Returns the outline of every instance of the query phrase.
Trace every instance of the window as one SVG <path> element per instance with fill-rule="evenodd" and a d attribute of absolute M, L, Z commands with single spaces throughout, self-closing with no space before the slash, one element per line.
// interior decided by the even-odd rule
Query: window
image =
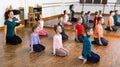
<path fill-rule="evenodd" d="M 92 0 L 86 0 L 86 3 L 92 3 Z"/>
<path fill-rule="evenodd" d="M 95 5 L 96 4 L 100 4 L 101 2 L 101 0 L 94 0 Z"/>
<path fill-rule="evenodd" d="M 80 0 L 80 3 L 87 3 L 100 4 L 107 4 L 107 0 Z M 120 3 L 120 0 L 118 0 L 116 1 Z"/>
<path fill-rule="evenodd" d="M 80 3 L 84 3 L 84 0 L 80 0 Z"/>
<path fill-rule="evenodd" d="M 102 0 L 102 4 L 107 4 L 107 0 Z"/>

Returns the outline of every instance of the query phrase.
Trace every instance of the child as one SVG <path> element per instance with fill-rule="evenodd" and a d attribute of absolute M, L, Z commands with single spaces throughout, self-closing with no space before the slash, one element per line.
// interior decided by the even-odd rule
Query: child
<path fill-rule="evenodd" d="M 118 10 L 115 10 L 114 20 L 114 24 L 117 26 L 120 26 L 119 18 L 118 14 Z"/>
<path fill-rule="evenodd" d="M 84 40 L 83 29 L 83 25 L 81 24 L 82 22 L 82 18 L 78 18 L 77 21 L 76 27 L 75 25 L 76 32 L 75 37 L 76 35 L 75 39 L 76 41 L 83 42 Z"/>
<path fill-rule="evenodd" d="M 95 28 L 96 24 L 97 25 L 98 13 L 96 10 L 94 20 L 94 24 L 93 28 Z"/>
<path fill-rule="evenodd" d="M 77 20 L 75 17 L 74 5 L 72 3 L 69 8 L 71 13 L 71 20 L 72 22 L 76 22 Z"/>
<path fill-rule="evenodd" d="M 99 17 L 103 17 L 103 13 L 102 10 L 99 10 Z"/>
<path fill-rule="evenodd" d="M 42 14 L 38 15 L 39 21 L 38 19 L 38 24 L 40 31 L 39 30 L 39 35 L 43 36 L 47 36 L 48 34 L 48 32 L 43 29 L 44 25 L 44 20 L 42 19 L 42 15 L 40 15 Z"/>
<path fill-rule="evenodd" d="M 57 24 L 60 25 L 62 29 L 61 36 L 62 34 L 62 39 L 64 40 L 68 39 L 68 35 L 65 34 L 64 29 L 63 18 L 64 17 L 60 16 L 58 18 L 59 23 Z"/>
<path fill-rule="evenodd" d="M 5 36 L 4 34 L 4 42 L 5 44 L 8 43 L 12 45 L 16 45 L 21 43 L 22 41 L 22 39 L 18 36 L 16 34 L 16 28 L 15 30 L 16 24 L 14 20 L 13 21 L 14 14 L 12 10 L 9 10 L 5 12 L 5 21 L 4 26 L 5 24 L 4 32 Z"/>
<path fill-rule="evenodd" d="M 91 12 L 89 10 L 86 17 L 86 22 L 91 23 L 93 23 L 93 20 L 91 18 Z"/>
<path fill-rule="evenodd" d="M 65 9 L 64 12 L 64 24 L 69 26 L 73 24 L 70 22 L 69 23 L 69 18 L 68 13 Z"/>
<path fill-rule="evenodd" d="M 108 46 L 106 45 L 108 45 L 108 41 L 103 37 L 103 29 L 102 24 L 104 23 L 104 19 L 102 17 L 98 17 L 97 22 L 98 20 L 98 22 L 95 28 L 95 33 L 94 38 L 95 42 L 94 40 L 95 44 L 100 45 Z"/>
<path fill-rule="evenodd" d="M 68 49 L 67 51 L 64 47 L 63 49 L 62 41 L 62 37 L 60 33 L 62 32 L 61 27 L 59 25 L 55 25 L 54 28 L 54 29 L 56 33 L 53 38 L 53 54 L 59 56 L 67 56 L 68 54 Z"/>
<path fill-rule="evenodd" d="M 82 24 L 84 27 L 85 28 L 89 27 L 88 26 L 88 25 L 85 21 L 85 13 L 86 12 L 82 11 L 81 12 Z"/>
<path fill-rule="evenodd" d="M 45 46 L 41 45 L 41 43 L 39 37 L 39 27 L 37 25 L 32 28 L 32 32 L 30 36 L 30 44 L 31 52 L 30 50 L 31 54 L 33 52 L 40 52 L 44 50 L 45 50 Z"/>
<path fill-rule="evenodd" d="M 93 52 L 92 51 L 92 47 L 91 38 L 90 38 L 93 33 L 93 32 L 92 28 L 88 27 L 86 30 L 86 36 L 84 40 L 82 52 L 82 56 L 79 57 L 79 59 L 83 60 L 83 64 L 85 64 L 88 60 L 90 62 L 94 62 L 95 63 L 100 61 L 100 56 L 96 54 Z"/>
<path fill-rule="evenodd" d="M 114 11 L 110 11 L 110 16 L 108 18 L 108 24 L 106 29 L 105 30 L 113 31 L 117 31 L 118 29 L 114 24 L 114 20 L 113 15 L 114 17 Z"/>

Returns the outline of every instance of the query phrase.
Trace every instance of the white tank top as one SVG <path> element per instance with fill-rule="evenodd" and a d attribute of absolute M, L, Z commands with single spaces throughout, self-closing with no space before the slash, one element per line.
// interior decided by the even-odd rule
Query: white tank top
<path fill-rule="evenodd" d="M 43 30 L 44 22 L 45 21 L 41 20 L 39 21 L 40 25 L 39 23 L 39 29 L 42 30 Z"/>

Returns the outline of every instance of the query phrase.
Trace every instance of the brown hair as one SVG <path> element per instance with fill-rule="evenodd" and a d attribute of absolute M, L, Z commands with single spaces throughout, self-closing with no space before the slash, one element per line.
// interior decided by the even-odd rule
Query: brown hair
<path fill-rule="evenodd" d="M 59 26 L 60 25 L 54 25 L 54 29 L 55 33 L 56 31 Z"/>
<path fill-rule="evenodd" d="M 9 11 L 6 11 L 4 15 L 6 21 L 7 19 L 8 21 L 9 16 L 7 15 L 11 14 L 9 13 L 14 11 L 11 10 L 7 10 Z"/>
<path fill-rule="evenodd" d="M 79 17 L 78 16 L 77 21 L 82 20 L 82 19 L 83 18 Z"/>
<path fill-rule="evenodd" d="M 85 29 L 86 35 L 87 33 L 88 32 L 93 28 L 89 26 Z"/>
<path fill-rule="evenodd" d="M 39 26 L 35 25 L 32 27 L 32 32 L 34 32 L 34 30 Z"/>

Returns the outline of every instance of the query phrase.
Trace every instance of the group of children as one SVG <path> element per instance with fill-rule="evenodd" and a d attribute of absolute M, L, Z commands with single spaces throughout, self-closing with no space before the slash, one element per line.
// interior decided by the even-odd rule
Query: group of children
<path fill-rule="evenodd" d="M 99 55 L 92 52 L 92 44 L 94 44 L 106 46 L 108 45 L 108 41 L 104 38 L 103 34 L 103 32 L 104 34 L 102 25 L 104 22 L 104 18 L 102 16 L 102 11 L 99 11 L 99 15 L 98 12 L 95 12 L 95 15 L 94 20 L 91 20 L 90 11 L 88 12 L 86 18 L 86 22 L 85 19 L 85 12 L 83 11 L 81 12 L 81 16 L 79 18 L 75 18 L 74 15 L 74 9 L 73 11 L 74 5 L 72 5 L 70 6 L 71 14 L 71 19 L 69 19 L 68 13 L 65 9 L 64 14 L 64 16 L 59 16 L 58 19 L 58 24 L 54 26 L 55 35 L 53 37 L 53 55 L 58 56 L 65 56 L 69 55 L 69 51 L 63 47 L 62 40 L 67 40 L 69 38 L 67 34 L 65 33 L 64 29 L 64 25 L 72 25 L 72 23 L 68 21 L 75 21 L 77 22 L 75 26 L 75 40 L 81 42 L 83 42 L 82 56 L 79 56 L 79 59 L 82 59 L 84 65 L 87 61 L 94 62 L 98 62 L 100 61 L 100 57 Z M 30 34 L 30 53 L 35 52 L 40 52 L 45 50 L 45 46 L 42 45 L 40 40 L 40 36 L 47 36 L 48 34 L 48 32 L 43 29 L 44 25 L 44 22 L 41 15 L 39 15 L 34 19 L 38 22 L 37 23 L 34 27 L 33 25 L 31 36 Z M 16 25 L 14 21 L 12 20 L 13 16 L 14 15 L 12 11 L 7 11 L 5 14 L 5 20 L 6 18 L 5 25 L 5 32 L 6 38 L 5 36 L 6 43 L 14 44 L 18 44 L 22 42 L 21 38 L 16 35 L 14 30 Z M 117 11 L 116 9 L 116 14 L 114 14 L 114 11 L 110 11 L 110 16 L 108 18 L 108 25 L 106 29 L 107 30 L 111 30 L 115 31 L 116 27 L 115 25 L 119 26 L 120 24 L 118 21 L 118 16 Z M 94 41 L 91 41 L 91 35 L 93 35 L 93 28 L 94 30 Z M 91 27 L 87 24 L 92 23 L 94 24 L 94 27 Z M 84 31 L 85 33 L 86 36 L 84 36 Z"/>

